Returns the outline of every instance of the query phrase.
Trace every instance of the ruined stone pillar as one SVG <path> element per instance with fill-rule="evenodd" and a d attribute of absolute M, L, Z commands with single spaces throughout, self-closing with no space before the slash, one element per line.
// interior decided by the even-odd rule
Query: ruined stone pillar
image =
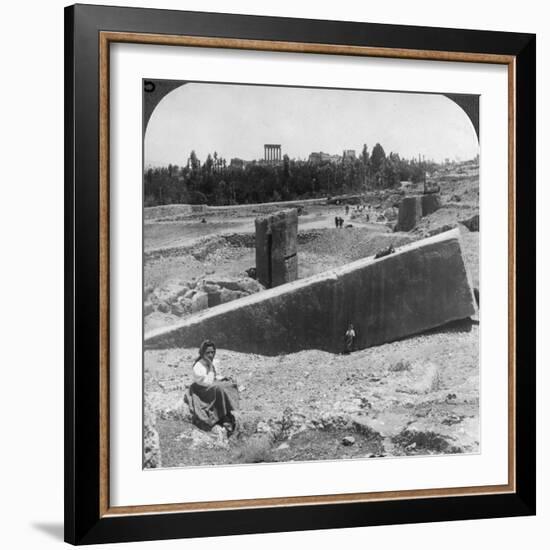
<path fill-rule="evenodd" d="M 256 237 L 256 275 L 259 282 L 266 287 L 270 288 L 296 280 L 298 272 L 297 251 L 297 234 L 298 216 L 296 208 L 278 212 L 272 215 L 255 219 Z"/>
<path fill-rule="evenodd" d="M 279 163 L 282 159 L 282 152 L 280 144 L 264 144 L 264 161 L 270 164 Z"/>
<path fill-rule="evenodd" d="M 410 231 L 416 227 L 422 216 L 422 198 L 419 196 L 413 196 L 409 197 L 404 197 L 401 201 L 399 206 L 398 221 L 396 228 L 397 231 Z"/>

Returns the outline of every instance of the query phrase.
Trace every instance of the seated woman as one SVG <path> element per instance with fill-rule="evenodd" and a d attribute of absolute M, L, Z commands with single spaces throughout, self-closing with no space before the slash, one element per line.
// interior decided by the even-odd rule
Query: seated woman
<path fill-rule="evenodd" d="M 214 361 L 217 346 L 212 342 L 207 340 L 201 343 L 198 356 L 193 365 L 193 382 L 188 391 L 188 401 L 194 424 L 203 429 L 211 429 L 214 425 L 219 424 L 225 428 L 230 435 L 235 429 L 235 418 L 232 412 L 239 407 L 239 398 L 237 386 L 227 378 L 222 377 L 218 366 Z"/>

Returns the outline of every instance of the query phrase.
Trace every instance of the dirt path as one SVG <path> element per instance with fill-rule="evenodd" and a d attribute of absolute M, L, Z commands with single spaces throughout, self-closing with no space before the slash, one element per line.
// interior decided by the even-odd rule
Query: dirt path
<path fill-rule="evenodd" d="M 162 222 L 148 221 L 144 226 L 144 248 L 146 252 L 181 246 L 187 246 L 194 243 L 207 236 L 237 233 L 254 233 L 256 216 L 233 218 L 227 213 L 206 216 L 204 224 L 196 215 L 187 220 L 170 221 Z M 340 207 L 322 206 L 316 206 L 313 211 L 299 217 L 298 231 L 303 230 L 334 228 L 334 217 L 337 215 L 342 217 L 346 225 L 351 224 L 357 227 L 367 227 L 374 231 L 390 231 L 385 225 L 380 223 L 367 223 L 360 220 L 352 219 L 350 215 L 345 215 Z"/>

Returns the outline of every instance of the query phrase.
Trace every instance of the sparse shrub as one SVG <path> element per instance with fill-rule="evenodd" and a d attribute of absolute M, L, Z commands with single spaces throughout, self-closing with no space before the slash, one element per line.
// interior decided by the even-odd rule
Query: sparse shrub
<path fill-rule="evenodd" d="M 410 361 L 406 360 L 400 360 L 395 363 L 391 365 L 390 365 L 389 369 L 391 372 L 395 372 L 410 371 L 411 369 L 411 365 Z"/>
<path fill-rule="evenodd" d="M 436 391 L 440 390 L 442 386 L 442 382 L 441 375 L 439 367 L 436 364 L 431 378 L 431 379 L 429 387 L 429 391 Z"/>
<path fill-rule="evenodd" d="M 362 435 L 369 440 L 381 442 L 383 438 L 379 432 L 374 429 L 365 422 L 355 419 L 352 423 L 353 429 L 358 433 Z"/>
<path fill-rule="evenodd" d="M 293 425 L 292 417 L 293 413 L 292 409 L 286 408 L 283 412 L 281 420 L 276 422 L 277 427 L 278 429 L 273 433 L 272 438 L 274 443 L 278 443 L 285 440 L 290 436 Z"/>
<path fill-rule="evenodd" d="M 420 452 L 425 451 L 448 452 L 449 448 L 449 444 L 441 435 L 431 431 L 418 431 L 405 429 L 396 436 L 392 438 L 393 443 L 404 449 L 408 447 Z"/>

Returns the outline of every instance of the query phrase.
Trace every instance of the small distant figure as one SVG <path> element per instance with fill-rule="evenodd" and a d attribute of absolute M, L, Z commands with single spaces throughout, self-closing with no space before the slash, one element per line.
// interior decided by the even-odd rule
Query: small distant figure
<path fill-rule="evenodd" d="M 201 223 L 207 223 L 205 218 L 202 218 L 201 221 Z"/>
<path fill-rule="evenodd" d="M 347 204 L 345 207 L 345 214 L 348 215 L 349 213 L 349 207 Z"/>
<path fill-rule="evenodd" d="M 335 227 L 338 228 L 339 226 L 339 217 L 335 217 L 334 219 L 335 223 Z"/>
<path fill-rule="evenodd" d="M 350 323 L 344 337 L 345 344 L 345 348 L 344 353 L 349 354 L 354 351 L 354 347 L 356 338 L 356 333 L 353 324 Z"/>
<path fill-rule="evenodd" d="M 395 250 L 392 243 L 387 248 L 383 249 L 376 253 L 375 258 L 376 259 L 384 257 L 389 255 L 395 252 Z"/>
<path fill-rule="evenodd" d="M 370 222 L 370 217 L 368 213 L 366 215 L 366 221 L 369 222 Z"/>
<path fill-rule="evenodd" d="M 344 220 L 343 218 L 339 217 L 339 227 L 342 228 L 343 228 Z"/>

